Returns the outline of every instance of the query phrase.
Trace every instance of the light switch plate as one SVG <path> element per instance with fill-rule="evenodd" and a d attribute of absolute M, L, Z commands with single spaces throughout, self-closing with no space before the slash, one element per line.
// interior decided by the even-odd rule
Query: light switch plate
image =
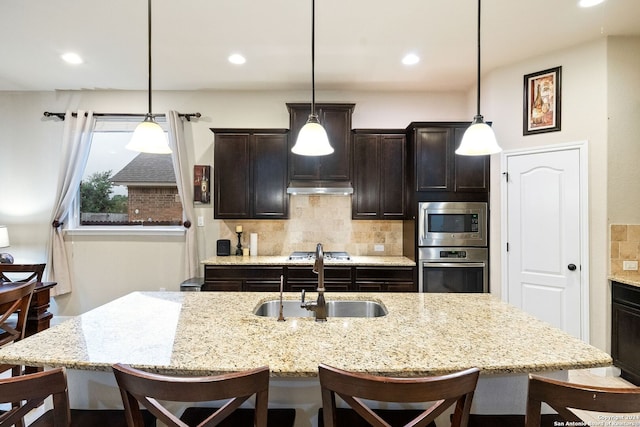
<path fill-rule="evenodd" d="M 199 227 L 203 227 L 204 225 L 204 217 L 202 216 L 198 216 L 197 219 L 197 226 Z"/>
<path fill-rule="evenodd" d="M 638 269 L 638 261 L 623 261 L 623 270 L 632 271 L 637 271 Z"/>

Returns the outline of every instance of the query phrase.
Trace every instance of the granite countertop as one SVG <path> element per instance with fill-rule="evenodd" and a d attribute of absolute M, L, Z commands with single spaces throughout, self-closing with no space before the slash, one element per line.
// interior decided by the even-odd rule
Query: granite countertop
<path fill-rule="evenodd" d="M 618 282 L 637 287 L 640 287 L 640 278 L 638 277 L 622 276 L 617 275 L 613 275 L 609 277 L 609 281 L 614 281 Z"/>
<path fill-rule="evenodd" d="M 18 363 L 34 366 L 64 366 L 71 369 L 108 370 L 113 363 L 120 362 L 165 373 L 211 374 L 238 371 L 268 364 L 274 377 L 312 377 L 317 375 L 317 367 L 320 362 L 350 370 L 398 376 L 443 374 L 474 366 L 480 367 L 483 374 L 521 373 L 607 366 L 613 363 L 609 355 L 559 330 L 488 294 L 364 293 L 327 293 L 327 299 L 371 299 L 381 302 L 388 310 L 387 316 L 376 318 L 329 318 L 327 322 L 315 322 L 313 318 L 290 318 L 283 322 L 254 315 L 253 310 L 261 302 L 277 298 L 278 293 L 194 292 L 134 292 L 0 350 L 0 363 Z M 298 300 L 299 294 L 285 293 L 285 299 Z M 308 299 L 316 298 L 314 293 L 309 293 Z"/>
<path fill-rule="evenodd" d="M 209 265 L 227 265 L 231 266 L 236 265 L 313 265 L 313 260 L 289 260 L 287 256 L 238 256 L 232 255 L 230 256 L 214 256 L 202 261 L 202 264 Z M 351 259 L 346 261 L 330 260 L 325 260 L 325 266 L 329 267 L 332 266 L 408 266 L 412 267 L 417 264 L 407 257 L 401 256 L 351 256 Z"/>

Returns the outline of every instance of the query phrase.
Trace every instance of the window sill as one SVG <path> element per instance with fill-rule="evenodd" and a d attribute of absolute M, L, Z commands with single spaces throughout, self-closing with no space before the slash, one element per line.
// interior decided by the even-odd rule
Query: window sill
<path fill-rule="evenodd" d="M 183 226 L 86 226 L 70 229 L 65 229 L 64 232 L 66 235 L 77 236 L 102 236 L 106 235 L 111 236 L 173 236 L 184 235 L 186 230 Z"/>

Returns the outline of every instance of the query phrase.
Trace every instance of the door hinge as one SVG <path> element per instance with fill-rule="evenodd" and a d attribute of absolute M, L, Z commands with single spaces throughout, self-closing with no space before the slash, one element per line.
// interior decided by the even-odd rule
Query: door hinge
<path fill-rule="evenodd" d="M 509 173 L 507 172 L 503 172 L 502 174 L 505 178 L 506 182 L 509 182 Z"/>
<path fill-rule="evenodd" d="M 506 251 L 509 252 L 509 244 L 507 241 L 506 246 Z"/>

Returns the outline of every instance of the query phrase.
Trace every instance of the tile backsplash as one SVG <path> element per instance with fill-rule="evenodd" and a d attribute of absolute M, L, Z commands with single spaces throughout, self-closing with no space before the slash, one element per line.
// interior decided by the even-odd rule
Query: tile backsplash
<path fill-rule="evenodd" d="M 621 225 L 615 224 L 610 226 L 610 274 L 616 276 L 640 279 L 640 271 L 636 270 L 623 270 L 623 261 L 636 261 L 640 260 L 640 225 L 631 224 L 627 225 Z"/>
<path fill-rule="evenodd" d="M 402 221 L 394 220 L 351 220 L 351 196 L 303 195 L 290 196 L 289 220 L 224 220 L 219 223 L 219 237 L 225 239 L 231 239 L 232 251 L 237 244 L 236 225 L 243 226 L 242 243 L 243 247 L 249 247 L 250 233 L 258 233 L 258 254 L 274 256 L 287 255 L 294 251 L 314 251 L 317 243 L 322 243 L 325 251 L 346 251 L 353 255 L 380 255 L 391 256 L 402 255 Z M 384 245 L 384 251 L 375 251 L 375 245 Z"/>

